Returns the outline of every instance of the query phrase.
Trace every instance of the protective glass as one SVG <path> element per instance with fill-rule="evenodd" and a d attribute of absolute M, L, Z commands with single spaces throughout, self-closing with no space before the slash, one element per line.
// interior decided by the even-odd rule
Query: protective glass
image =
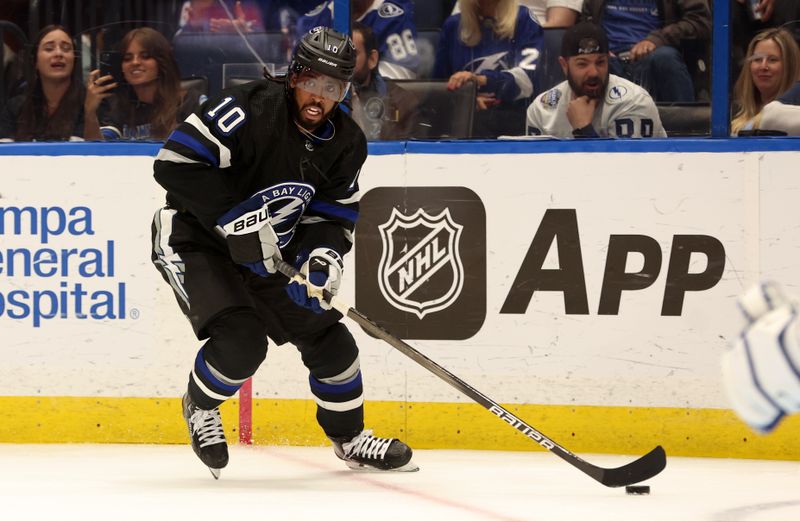
<path fill-rule="evenodd" d="M 306 72 L 299 75 L 296 80 L 296 87 L 315 95 L 320 96 L 333 101 L 340 102 L 344 99 L 350 87 L 350 83 L 324 75 Z"/>

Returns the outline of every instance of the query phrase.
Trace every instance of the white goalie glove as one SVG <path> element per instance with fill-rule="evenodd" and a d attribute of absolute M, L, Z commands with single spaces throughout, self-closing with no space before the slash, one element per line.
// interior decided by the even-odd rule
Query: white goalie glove
<path fill-rule="evenodd" d="M 752 428 L 760 432 L 768 432 L 776 427 L 784 415 L 800 410 L 800 334 L 796 304 L 790 301 L 775 283 L 763 283 L 750 289 L 739 298 L 739 305 L 747 324 L 730 349 L 723 355 L 722 366 L 724 384 L 731 403 L 738 415 Z"/>

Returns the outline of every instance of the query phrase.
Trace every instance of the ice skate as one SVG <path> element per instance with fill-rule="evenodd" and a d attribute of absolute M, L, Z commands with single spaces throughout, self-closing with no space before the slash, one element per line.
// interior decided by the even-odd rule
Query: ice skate
<path fill-rule="evenodd" d="M 372 430 L 365 430 L 351 438 L 343 437 L 331 439 L 335 453 L 341 459 L 352 469 L 361 470 L 396 471 L 410 472 L 420 470 L 411 460 L 412 454 L 411 448 L 401 441 L 393 438 L 379 438 L 372 435 Z"/>
<path fill-rule="evenodd" d="M 219 478 L 222 469 L 227 465 L 229 458 L 227 444 L 224 434 L 219 409 L 207 410 L 200 409 L 192 402 L 187 392 L 182 398 L 183 415 L 188 426 L 193 450 L 203 463 L 208 466 L 215 479 Z"/>

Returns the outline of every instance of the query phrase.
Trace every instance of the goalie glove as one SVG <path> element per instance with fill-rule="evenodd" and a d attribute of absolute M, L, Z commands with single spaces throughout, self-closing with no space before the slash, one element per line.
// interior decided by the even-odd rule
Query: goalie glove
<path fill-rule="evenodd" d="M 276 272 L 274 257 L 282 259 L 278 243 L 278 237 L 271 225 L 267 206 L 260 197 L 253 197 L 237 205 L 217 220 L 218 228 L 226 238 L 230 254 L 233 261 L 248 268 L 259 276 L 266 277 Z"/>
<path fill-rule="evenodd" d="M 774 429 L 785 414 L 800 410 L 800 352 L 798 314 L 795 305 L 784 296 L 779 287 L 772 283 L 764 283 L 750 289 L 739 298 L 739 305 L 748 323 L 730 350 L 724 354 L 722 362 L 724 383 L 731 403 L 738 415 L 753 429 L 765 433 Z"/>
<path fill-rule="evenodd" d="M 319 314 L 326 310 L 331 310 L 331 304 L 324 299 L 323 294 L 324 289 L 336 296 L 338 291 L 343 270 L 343 262 L 341 256 L 335 251 L 329 248 L 317 248 L 312 251 L 299 270 L 304 277 L 304 284 L 292 279 L 286 288 L 287 293 L 296 304 Z"/>

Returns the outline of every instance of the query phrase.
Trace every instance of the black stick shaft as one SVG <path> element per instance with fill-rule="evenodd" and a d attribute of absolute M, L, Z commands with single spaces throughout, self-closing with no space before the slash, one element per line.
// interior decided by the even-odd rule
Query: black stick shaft
<path fill-rule="evenodd" d="M 606 486 L 615 487 L 637 483 L 652 477 L 659 473 L 666 465 L 665 453 L 660 446 L 633 462 L 619 468 L 602 468 L 587 462 L 509 412 L 497 403 L 402 340 L 396 337 L 354 308 L 347 305 L 325 290 L 324 297 L 332 306 L 355 322 L 372 335 L 386 342 L 473 400 L 532 440 Z M 292 266 L 281 260 L 275 259 L 277 269 L 287 277 L 303 284 L 303 276 Z"/>

